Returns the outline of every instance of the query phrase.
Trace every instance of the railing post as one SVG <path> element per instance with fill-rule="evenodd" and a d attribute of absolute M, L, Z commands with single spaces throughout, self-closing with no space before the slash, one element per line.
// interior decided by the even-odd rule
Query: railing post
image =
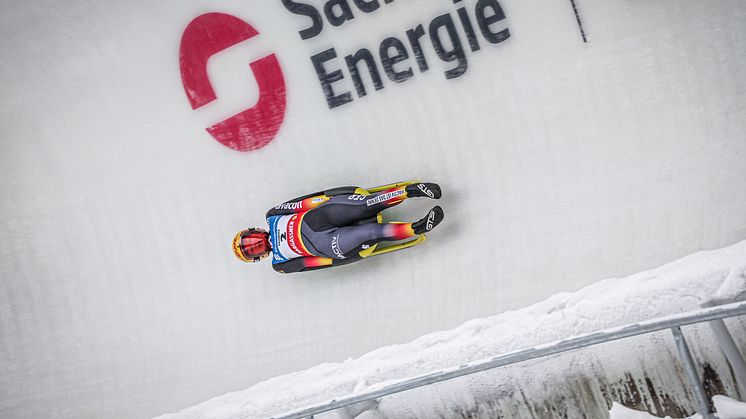
<path fill-rule="evenodd" d="M 696 366 L 686 341 L 679 326 L 671 328 L 678 351 L 688 377 L 698 405 L 699 405 L 698 413 L 702 415 L 704 419 L 712 419 L 703 386 L 698 375 Z"/>
<path fill-rule="evenodd" d="M 741 398 L 746 397 L 746 363 L 726 325 L 722 318 L 708 322 L 715 335 L 718 343 L 733 371 L 737 384 L 739 394 Z"/>

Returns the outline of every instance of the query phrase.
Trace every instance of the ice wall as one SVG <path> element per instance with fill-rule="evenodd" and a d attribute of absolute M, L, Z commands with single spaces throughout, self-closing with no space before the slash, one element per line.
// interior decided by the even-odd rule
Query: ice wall
<path fill-rule="evenodd" d="M 506 18 L 491 28 L 510 30 L 510 37 L 491 45 L 475 22 L 473 28 L 480 50 L 473 51 L 457 9 L 463 7 L 474 23 L 477 0 L 397 0 L 367 14 L 352 8 L 355 19 L 303 41 L 298 32 L 310 26 L 310 18 L 288 12 L 281 2 L 254 1 L 10 1 L 0 15 L 0 221 L 3 233 L 0 250 L 0 417 L 143 417 L 173 410 L 288 372 L 356 356 L 375 348 L 539 301 L 557 292 L 575 290 L 598 279 L 640 271 L 698 250 L 721 247 L 746 238 L 746 118 L 746 6 L 739 1 L 575 2 L 588 40 L 584 43 L 570 2 L 501 0 Z M 288 198 L 322 188 L 350 184 L 369 186 L 413 177 L 437 181 L 443 186 L 446 220 L 422 247 L 333 271 L 282 277 L 266 266 L 246 266 L 235 261 L 228 244 L 236 230 L 261 223 L 265 209 Z M 179 64 L 180 37 L 191 20 L 207 12 L 223 12 L 250 24 L 260 34 L 211 57 L 207 69 L 218 100 L 193 111 L 184 89 Z M 223 146 L 204 129 L 256 104 L 261 94 L 256 74 L 248 64 L 272 53 L 283 73 L 286 107 L 278 133 L 264 148 L 244 153 Z M 359 98 L 343 58 L 365 47 L 376 53 L 386 37 L 402 39 L 410 58 L 394 67 L 413 69 L 413 77 L 397 84 L 382 73 L 382 90 L 363 72 L 368 95 Z M 429 33 L 420 39 L 429 70 L 422 73 L 406 31 L 450 15 L 469 66 L 460 77 L 445 78 L 459 63 L 439 59 Z M 343 74 L 336 92 L 351 91 L 352 102 L 330 109 L 310 57 L 333 47 L 339 57 L 326 63 Z M 432 203 L 419 200 L 395 208 L 390 218 L 418 219 Z"/>

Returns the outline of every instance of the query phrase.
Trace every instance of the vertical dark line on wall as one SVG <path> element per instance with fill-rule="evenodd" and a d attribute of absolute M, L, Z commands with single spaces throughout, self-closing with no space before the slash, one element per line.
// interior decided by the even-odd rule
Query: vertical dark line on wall
<path fill-rule="evenodd" d="M 584 43 L 587 43 L 587 39 L 583 26 L 575 1 L 576 0 L 570 0 L 572 5 L 578 26 Z"/>

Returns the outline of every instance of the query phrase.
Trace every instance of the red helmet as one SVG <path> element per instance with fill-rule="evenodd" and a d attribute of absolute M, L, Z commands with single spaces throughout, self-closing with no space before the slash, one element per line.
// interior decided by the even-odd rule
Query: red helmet
<path fill-rule="evenodd" d="M 259 228 L 249 228 L 239 232 L 234 238 L 233 243 L 233 250 L 236 257 L 245 262 L 257 262 L 269 255 L 272 249 L 269 239 L 269 235 L 267 231 Z"/>

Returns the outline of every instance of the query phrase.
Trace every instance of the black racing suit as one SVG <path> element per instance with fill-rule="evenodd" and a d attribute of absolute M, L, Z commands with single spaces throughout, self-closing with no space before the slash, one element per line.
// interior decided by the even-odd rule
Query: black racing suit
<path fill-rule="evenodd" d="M 273 250 L 273 267 L 276 271 L 284 273 L 306 271 L 350 263 L 362 259 L 366 249 L 381 240 L 402 240 L 416 235 L 411 223 L 378 223 L 377 217 L 378 213 L 401 202 L 409 196 L 423 196 L 418 189 L 405 185 L 384 190 L 369 196 L 365 190 L 355 187 L 341 187 L 303 196 L 282 204 L 268 211 L 266 215 L 270 230 L 270 239 Z"/>

